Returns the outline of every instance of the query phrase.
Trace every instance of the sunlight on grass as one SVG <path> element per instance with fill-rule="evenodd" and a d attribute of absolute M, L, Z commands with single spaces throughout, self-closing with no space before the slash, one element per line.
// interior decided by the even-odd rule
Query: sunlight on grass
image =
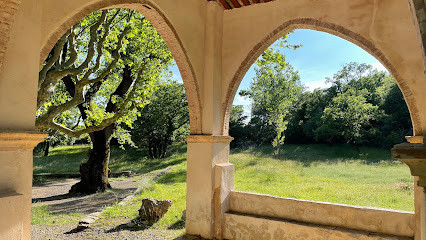
<path fill-rule="evenodd" d="M 82 214 L 78 213 L 60 214 L 55 214 L 49 213 L 47 205 L 36 204 L 32 204 L 31 211 L 31 224 L 50 225 L 62 225 L 75 224 L 82 218 Z"/>
<path fill-rule="evenodd" d="M 413 179 L 407 166 L 401 162 L 390 159 L 388 151 L 381 151 L 376 149 L 364 148 L 358 153 L 354 147 L 343 146 L 323 147 L 322 152 L 318 152 L 320 146 L 286 145 L 284 149 L 284 153 L 281 159 L 275 159 L 267 152 L 271 149 L 249 149 L 232 154 L 229 161 L 235 164 L 235 186 L 236 190 L 266 194 L 278 196 L 310 200 L 382 208 L 389 208 L 399 210 L 414 211 Z M 304 160 L 298 159 L 300 155 L 309 155 Z M 342 153 L 347 156 L 342 158 Z"/>
<path fill-rule="evenodd" d="M 182 212 L 185 208 L 186 202 L 186 161 L 175 166 L 167 173 L 159 178 L 156 183 L 146 187 L 125 205 L 121 206 L 117 204 L 107 209 L 103 213 L 104 217 L 111 218 L 125 217 L 130 219 L 134 219 L 138 217 L 138 211 L 141 205 L 143 198 L 155 198 L 159 200 L 172 200 L 172 205 L 167 213 L 160 221 L 153 225 L 153 228 L 173 228 L 175 226 L 180 224 Z"/>

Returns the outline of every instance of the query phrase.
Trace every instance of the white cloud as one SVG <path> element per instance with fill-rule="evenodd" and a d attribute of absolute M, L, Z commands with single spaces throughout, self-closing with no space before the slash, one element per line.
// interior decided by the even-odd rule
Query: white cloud
<path fill-rule="evenodd" d="M 373 67 L 373 69 L 376 69 L 380 71 L 384 71 L 388 72 L 388 70 L 378 61 L 370 65 L 374 66 Z"/>
<path fill-rule="evenodd" d="M 245 97 L 241 96 L 237 93 L 234 99 L 233 104 L 234 105 L 243 105 L 244 113 L 246 116 L 250 116 L 251 114 L 251 100 L 247 97 Z"/>
<path fill-rule="evenodd" d="M 331 83 L 326 83 L 325 80 L 321 80 L 323 81 L 313 81 L 305 83 L 304 84 L 307 88 L 308 91 L 312 91 L 316 89 L 322 89 L 327 88 L 331 86 Z"/>

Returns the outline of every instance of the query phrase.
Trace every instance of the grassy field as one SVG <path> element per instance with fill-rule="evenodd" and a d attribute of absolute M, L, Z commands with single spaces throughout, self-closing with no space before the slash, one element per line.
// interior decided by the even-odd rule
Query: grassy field
<path fill-rule="evenodd" d="M 413 181 L 408 168 L 403 163 L 390 159 L 390 151 L 372 148 L 357 148 L 349 146 L 305 145 L 285 145 L 283 149 L 281 159 L 272 158 L 272 147 L 265 146 L 260 148 L 236 149 L 231 151 L 230 161 L 235 164 L 236 169 L 235 178 L 235 186 L 236 190 L 261 193 L 287 197 L 319 201 L 411 211 L 414 211 L 413 194 Z M 131 170 L 139 175 L 159 171 L 169 166 L 173 168 L 155 182 L 149 181 L 141 182 L 144 186 L 140 192 L 124 206 L 114 205 L 106 209 L 103 214 L 104 219 L 136 218 L 143 197 L 173 200 L 173 204 L 166 216 L 152 227 L 156 228 L 171 229 L 182 228 L 181 214 L 185 207 L 186 185 L 186 165 L 185 146 L 177 146 L 170 157 L 160 160 L 152 160 L 147 157 L 146 152 L 133 149 L 122 150 L 118 148 L 113 148 L 110 167 L 112 171 Z M 34 172 L 77 172 L 80 163 L 86 161 L 87 146 L 56 147 L 48 157 L 34 156 Z M 33 210 L 33 224 L 45 216 L 54 219 L 59 216 L 50 215 L 45 207 L 34 205 Z M 72 220 L 76 217 L 71 213 L 67 218 Z"/>
<path fill-rule="evenodd" d="M 362 147 L 358 151 L 355 147 L 347 146 L 307 145 L 286 145 L 280 160 L 272 158 L 272 148 L 266 147 L 259 149 L 235 150 L 230 157 L 230 161 L 235 164 L 236 171 L 235 176 L 235 186 L 236 190 L 274 195 L 285 197 L 327 202 L 410 211 L 414 211 L 413 179 L 407 166 L 401 162 L 391 159 L 389 150 Z"/>

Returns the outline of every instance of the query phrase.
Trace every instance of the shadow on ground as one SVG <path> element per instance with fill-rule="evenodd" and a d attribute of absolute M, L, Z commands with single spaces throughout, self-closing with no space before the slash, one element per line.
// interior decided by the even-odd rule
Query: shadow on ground
<path fill-rule="evenodd" d="M 89 214 L 103 208 L 108 205 L 111 205 L 120 201 L 132 193 L 137 189 L 135 188 L 128 188 L 126 189 L 120 189 L 108 190 L 107 192 L 90 195 L 69 195 L 69 194 L 54 196 L 42 199 L 33 199 L 33 202 L 43 202 L 50 201 L 49 206 L 49 212 L 53 214 L 66 214 L 72 212 L 76 213 Z"/>
<path fill-rule="evenodd" d="M 360 160 L 367 164 L 376 164 L 385 161 L 391 162 L 396 161 L 391 158 L 391 154 L 390 150 L 370 147 L 359 147 L 348 145 L 336 145 L 314 144 L 283 144 L 281 150 L 280 160 L 290 160 L 299 162 L 306 166 L 308 166 L 313 163 L 322 162 L 326 162 L 330 164 L 351 160 Z M 242 154 L 247 153 L 255 157 L 252 161 L 250 165 L 256 165 L 258 160 L 259 161 L 265 158 L 275 158 L 273 146 L 264 145 L 263 146 L 243 148 L 235 148 L 231 150 L 231 154 Z"/>
<path fill-rule="evenodd" d="M 49 184 L 45 184 L 42 186 L 33 188 L 33 196 L 32 203 L 39 203 L 49 205 L 49 212 L 53 214 L 67 214 L 71 212 L 78 213 L 87 214 L 98 211 L 108 205 L 111 205 L 122 200 L 129 195 L 136 191 L 137 187 L 135 182 L 131 179 L 124 181 L 111 181 L 112 189 L 106 191 L 106 192 L 87 195 L 77 195 L 67 194 L 70 187 L 78 180 L 71 180 L 60 182 L 53 182 Z"/>

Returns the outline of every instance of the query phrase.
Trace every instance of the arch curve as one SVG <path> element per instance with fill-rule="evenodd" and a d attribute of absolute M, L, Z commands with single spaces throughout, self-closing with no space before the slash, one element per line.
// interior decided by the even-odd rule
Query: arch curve
<path fill-rule="evenodd" d="M 191 134 L 197 134 L 201 133 L 201 101 L 199 87 L 194 68 L 179 36 L 172 24 L 158 6 L 154 5 L 150 0 L 108 0 L 106 1 L 97 1 L 89 5 L 85 6 L 72 16 L 65 19 L 60 24 L 41 46 L 39 66 L 41 66 L 44 61 L 55 44 L 59 39 L 69 28 L 77 23 L 83 18 L 91 13 L 102 9 L 119 8 L 126 8 L 136 10 L 146 17 L 162 37 L 166 43 L 175 60 L 181 74 L 186 93 L 189 108 L 190 122 L 190 130 Z"/>
<path fill-rule="evenodd" d="M 421 122 L 418 109 L 416 104 L 416 100 L 412 97 L 412 92 L 409 86 L 401 76 L 398 71 L 389 60 L 384 53 L 371 42 L 359 34 L 334 23 L 330 23 L 311 18 L 299 18 L 286 21 L 271 32 L 252 48 L 238 68 L 227 89 L 225 100 L 222 107 L 222 117 L 223 121 L 222 128 L 222 132 L 225 136 L 229 134 L 229 125 L 230 113 L 232 109 L 232 104 L 240 83 L 250 67 L 263 52 L 278 39 L 289 32 L 296 29 L 307 29 L 321 31 L 337 36 L 355 44 L 369 53 L 382 63 L 393 76 L 402 92 L 410 113 L 411 118 L 413 125 L 413 136 L 422 135 Z"/>

